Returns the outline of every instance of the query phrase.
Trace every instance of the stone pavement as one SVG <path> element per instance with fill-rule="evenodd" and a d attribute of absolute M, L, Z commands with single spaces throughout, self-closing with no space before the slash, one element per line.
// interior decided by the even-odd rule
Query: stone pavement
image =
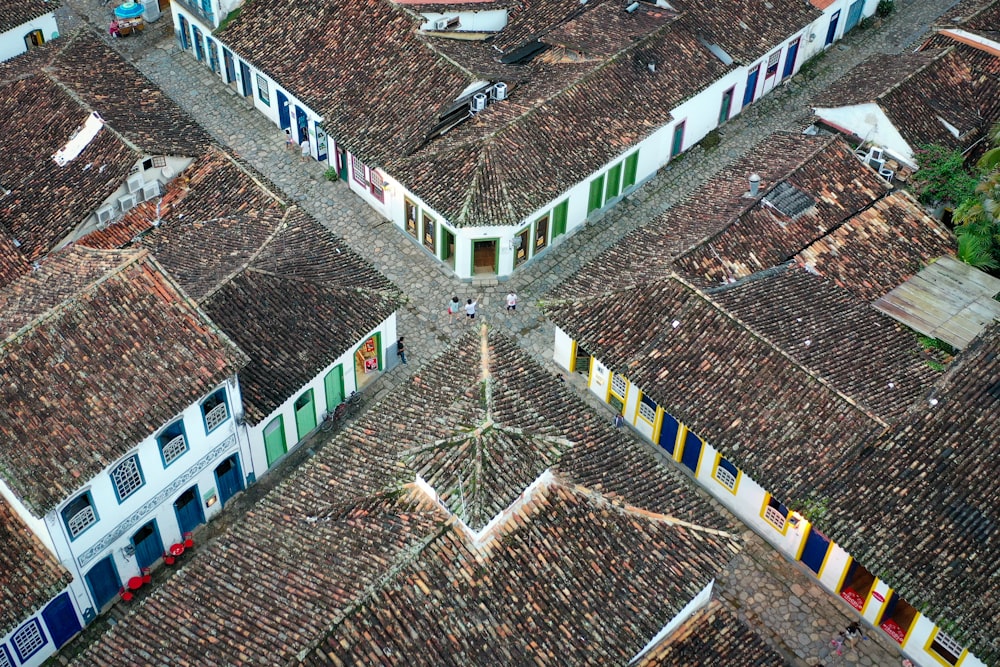
<path fill-rule="evenodd" d="M 752 105 L 720 129 L 721 143 L 711 151 L 696 147 L 666 167 L 601 218 L 557 242 L 549 252 L 525 265 L 507 282 L 481 290 L 458 280 L 401 232 L 351 193 L 345 183 L 323 179 L 324 166 L 286 150 L 283 133 L 204 65 L 179 49 L 169 29 L 170 14 L 163 16 L 155 29 L 136 39 L 110 40 L 103 25 L 108 9 L 98 0 L 69 0 L 64 6 L 68 26 L 74 21 L 92 21 L 106 38 L 200 123 L 218 141 L 259 170 L 296 202 L 351 245 L 404 291 L 408 300 L 399 314 L 399 333 L 407 337 L 410 365 L 391 368 L 365 393 L 376 400 L 418 370 L 422 362 L 441 352 L 470 325 L 463 319 L 450 320 L 444 309 L 451 296 L 480 298 L 482 319 L 516 336 L 522 347 L 543 364 L 550 364 L 554 331 L 536 307 L 537 300 L 630 231 L 658 215 L 775 130 L 799 131 L 810 121 L 807 101 L 854 65 L 873 53 L 895 53 L 911 48 L 936 18 L 957 3 L 953 0 L 896 0 L 897 12 L 879 25 L 857 30 L 770 95 Z M 792 664 L 811 667 L 827 656 L 829 639 L 852 620 L 848 606 L 820 589 L 812 577 L 780 557 L 752 533 L 748 533 L 748 546 L 719 581 L 722 597 L 743 617 L 757 627 Z M 848 653 L 824 664 L 879 666 L 900 664 L 893 646 L 875 631 L 872 638 Z M 283 474 L 276 470 L 247 492 L 241 505 L 247 506 Z M 512 286 L 521 298 L 517 315 L 507 316 L 503 308 L 503 297 Z M 292 454 L 281 470 L 289 470 L 321 443 L 307 443 Z"/>

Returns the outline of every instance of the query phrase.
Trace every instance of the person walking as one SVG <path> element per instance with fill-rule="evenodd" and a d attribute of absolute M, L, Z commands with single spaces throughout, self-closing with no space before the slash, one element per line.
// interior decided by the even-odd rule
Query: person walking
<path fill-rule="evenodd" d="M 400 359 L 402 364 L 406 365 L 407 363 L 405 351 L 404 337 L 400 336 L 397 341 L 397 355 Z"/>
<path fill-rule="evenodd" d="M 474 320 L 476 316 L 478 303 L 478 298 L 475 300 L 469 298 L 465 306 L 465 309 L 467 317 L 470 321 Z"/>
<path fill-rule="evenodd" d="M 285 140 L 286 145 L 286 149 L 293 150 L 297 147 L 292 136 L 290 129 L 285 129 L 284 131 L 286 139 Z"/>
<path fill-rule="evenodd" d="M 308 138 L 304 138 L 301 144 L 301 156 L 303 160 L 307 159 L 307 158 L 311 157 L 310 152 L 310 144 Z"/>
<path fill-rule="evenodd" d="M 512 290 L 506 297 L 506 310 L 508 314 L 516 313 L 517 299 L 516 293 Z"/>
<path fill-rule="evenodd" d="M 450 319 L 453 320 L 455 315 L 460 314 L 462 306 L 458 297 L 454 295 L 451 300 L 448 304 L 447 311 L 450 315 Z"/>

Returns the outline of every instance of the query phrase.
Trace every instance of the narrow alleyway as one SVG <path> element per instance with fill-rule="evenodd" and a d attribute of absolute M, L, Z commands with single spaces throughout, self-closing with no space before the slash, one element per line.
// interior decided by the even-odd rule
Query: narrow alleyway
<path fill-rule="evenodd" d="M 458 280 L 348 190 L 346 184 L 324 180 L 324 166 L 286 150 L 282 133 L 201 63 L 179 50 L 169 26 L 169 13 L 139 42 L 114 44 L 222 144 L 252 165 L 403 289 L 409 301 L 399 315 L 399 332 L 407 337 L 409 364 L 385 373 L 367 393 L 371 404 L 418 369 L 424 361 L 439 353 L 469 325 L 464 319 L 450 320 L 444 309 L 451 296 L 481 298 L 483 318 L 491 325 L 509 331 L 540 363 L 550 364 L 554 332 L 535 306 L 538 299 L 628 232 L 670 207 L 732 160 L 744 154 L 776 129 L 799 131 L 809 122 L 808 100 L 869 54 L 899 52 L 913 47 L 933 21 L 955 4 L 954 0 L 896 0 L 898 11 L 880 26 L 857 30 L 778 90 L 751 106 L 721 128 L 721 145 L 708 151 L 696 147 L 667 167 L 611 211 L 564 240 L 545 255 L 529 263 L 508 282 L 473 292 L 472 286 Z M 718 582 L 722 599 L 753 625 L 794 665 L 812 667 L 828 654 L 828 640 L 855 618 L 854 611 L 824 591 L 801 568 L 778 557 L 761 539 L 748 531 L 748 546 Z M 901 660 L 890 641 L 874 630 L 870 639 L 826 665 L 897 666 Z M 289 456 L 282 466 L 245 493 L 236 507 L 248 507 L 321 443 L 307 443 Z M 107 9 L 96 0 L 67 0 L 68 21 L 91 21 L 109 42 L 103 22 Z M 503 296 L 513 286 L 520 298 L 517 315 L 509 316 L 503 310 Z M 207 528 L 202 540 L 224 528 L 222 521 Z"/>

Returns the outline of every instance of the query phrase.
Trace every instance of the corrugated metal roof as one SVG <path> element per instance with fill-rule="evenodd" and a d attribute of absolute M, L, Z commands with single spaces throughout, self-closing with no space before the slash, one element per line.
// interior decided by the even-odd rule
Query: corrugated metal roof
<path fill-rule="evenodd" d="M 941 340 L 959 349 L 964 349 L 993 319 L 1000 319 L 1000 302 L 993 298 L 1000 293 L 1000 280 L 978 270 L 953 258 L 944 256 L 873 303 L 875 308 L 918 332 Z"/>

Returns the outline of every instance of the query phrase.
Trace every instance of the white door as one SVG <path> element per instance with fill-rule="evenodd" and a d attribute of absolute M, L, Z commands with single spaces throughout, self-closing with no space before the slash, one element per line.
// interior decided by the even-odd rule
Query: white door
<path fill-rule="evenodd" d="M 768 93 L 776 84 L 778 80 L 778 67 L 781 54 L 781 49 L 771 54 L 768 58 L 765 71 L 765 77 L 763 83 L 761 95 Z"/>

